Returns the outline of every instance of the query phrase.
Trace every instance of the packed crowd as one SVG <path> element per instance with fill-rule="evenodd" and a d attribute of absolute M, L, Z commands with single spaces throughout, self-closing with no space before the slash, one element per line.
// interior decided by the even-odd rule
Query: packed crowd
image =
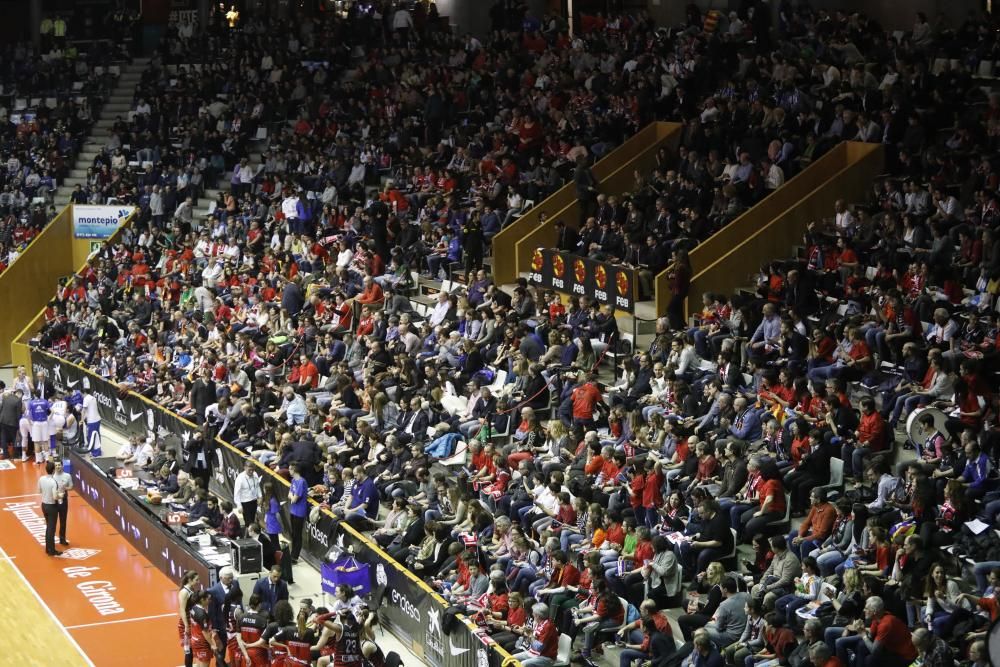
<path fill-rule="evenodd" d="M 996 438 L 993 363 L 997 348 L 996 170 L 990 160 L 999 100 L 985 97 L 968 73 L 997 46 L 984 21 L 971 20 L 953 32 L 931 28 L 922 17 L 900 42 L 861 16 L 785 7 L 777 43 L 752 15 L 730 15 L 707 30 L 700 17 L 670 33 L 626 17 L 590 21 L 576 43 L 556 31 L 503 32 L 490 40 L 318 24 L 278 45 L 250 30 L 205 40 L 205 50 L 240 64 L 241 76 L 228 78 L 211 67 L 182 76 L 185 103 L 153 97 L 163 70 L 153 67 L 132 119 L 117 130 L 148 151 L 147 181 L 124 187 L 143 207 L 138 225 L 58 293 L 39 344 L 194 419 L 205 431 L 180 457 L 195 479 L 206 476 L 194 448 L 218 435 L 316 497 L 477 618 L 527 665 L 550 665 L 565 634 L 591 663 L 609 640 L 621 639 L 621 665 L 640 659 L 662 664 L 908 665 L 986 664 L 984 629 L 998 616 Z M 837 140 L 882 142 L 890 175 L 869 200 L 839 202 L 831 220 L 810 225 L 804 258 L 762 266 L 758 295 L 708 295 L 692 326 L 676 307 L 658 322 L 653 343 L 624 360 L 621 377 L 609 378 L 607 354 L 621 351 L 613 312 L 518 284 L 511 295 L 493 284 L 482 262 L 489 235 L 515 207 L 504 204 L 534 166 L 586 186 L 587 162 L 653 117 L 685 121 L 679 155 L 664 157 L 651 179 L 637 174 L 642 226 L 627 228 L 628 240 L 674 251 L 677 291 L 684 292 L 684 238 L 703 215 L 705 234 Z M 358 77 L 335 82 L 297 69 L 327 28 L 351 36 L 366 55 Z M 208 220 L 191 219 L 179 197 L 164 207 L 162 191 L 195 166 L 214 179 L 235 168 L 229 190 Z M 437 272 L 464 259 L 465 283 L 457 294 L 440 293 L 422 316 L 408 296 L 410 270 Z M 584 234 L 624 234 L 615 202 L 593 195 Z M 261 165 L 244 164 L 256 106 L 271 143 Z M 576 237 L 571 220 L 559 230 L 567 250 L 608 252 Z M 297 559 L 304 513 L 292 521 L 292 557 Z M 674 638 L 664 609 L 686 607 Z M 164 129 L 182 138 L 183 154 L 163 140 Z M 378 83 L 394 79 L 412 82 L 398 90 Z"/>
<path fill-rule="evenodd" d="M 42 55 L 28 43 L 8 43 L 0 54 L 0 273 L 13 261 L 28 244 L 55 216 L 53 197 L 58 185 L 75 163 L 76 155 L 114 81 L 109 69 L 113 54 L 94 50 L 84 54 L 57 46 Z"/>

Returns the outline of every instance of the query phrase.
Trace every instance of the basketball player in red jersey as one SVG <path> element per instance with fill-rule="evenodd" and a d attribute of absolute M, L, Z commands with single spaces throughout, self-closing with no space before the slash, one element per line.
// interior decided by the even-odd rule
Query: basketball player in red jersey
<path fill-rule="evenodd" d="M 192 655 L 189 612 L 192 605 L 191 599 L 193 594 L 201 588 L 199 576 L 195 571 L 186 571 L 182 578 L 181 587 L 178 591 L 178 633 L 184 656 L 185 667 L 192 667 L 193 661 Z"/>
<path fill-rule="evenodd" d="M 197 667 L 209 667 L 218 648 L 217 634 L 212 627 L 209 615 L 206 606 L 210 597 L 207 591 L 203 590 L 193 593 L 190 599 L 193 603 L 189 613 L 189 621 L 191 640 L 191 650 L 193 658 L 193 665 Z"/>
<path fill-rule="evenodd" d="M 240 659 L 238 667 L 269 667 L 270 661 L 267 641 L 263 639 L 263 635 L 268 625 L 267 620 L 267 615 L 260 611 L 260 597 L 252 594 L 247 604 L 248 608 L 237 617 L 238 632 L 230 633 L 230 637 L 235 636 L 238 646 L 237 650 L 233 655 Z M 233 666 L 237 667 L 237 663 L 233 662 Z"/>
<path fill-rule="evenodd" d="M 286 657 L 288 653 L 286 645 L 282 643 L 276 643 L 272 640 L 283 628 L 293 624 L 294 612 L 290 603 L 286 600 L 279 600 L 271 610 L 273 621 L 268 624 L 262 636 L 262 640 L 270 646 L 270 667 L 284 667 Z"/>
<path fill-rule="evenodd" d="M 223 612 L 226 620 L 227 640 L 224 649 L 225 655 L 221 656 L 229 667 L 242 667 L 242 654 L 239 647 L 238 638 L 240 630 L 238 619 L 242 615 L 243 595 L 242 591 L 236 587 L 232 587 L 223 602 Z M 218 662 L 222 664 L 223 660 L 219 658 Z"/>
<path fill-rule="evenodd" d="M 322 623 L 323 629 L 317 648 L 321 651 L 326 644 L 332 641 L 335 646 L 332 662 L 330 656 L 321 657 L 317 662 L 317 667 L 329 667 L 332 663 L 332 667 L 361 667 L 363 659 L 360 646 L 362 628 L 354 614 L 351 610 L 346 608 L 338 611 L 334 617 L 329 618 Z"/>
<path fill-rule="evenodd" d="M 295 624 L 282 627 L 270 640 L 272 648 L 280 644 L 284 646 L 287 653 L 284 658 L 282 667 L 307 667 L 312 664 L 311 653 L 311 648 L 316 639 L 315 631 L 306 625 L 308 615 L 306 609 L 300 609 L 296 617 Z M 272 667 L 276 666 L 272 660 Z"/>

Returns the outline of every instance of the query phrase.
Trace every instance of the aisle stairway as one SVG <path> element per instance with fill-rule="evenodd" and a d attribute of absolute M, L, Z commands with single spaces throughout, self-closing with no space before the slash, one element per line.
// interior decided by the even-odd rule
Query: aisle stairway
<path fill-rule="evenodd" d="M 102 151 L 106 141 L 108 131 L 119 117 L 126 119 L 132 108 L 135 90 L 141 80 L 142 74 L 149 65 L 150 58 L 136 58 L 131 64 L 122 67 L 122 72 L 115 87 L 86 140 L 69 175 L 57 189 L 54 199 L 57 209 L 69 204 L 72 192 L 76 184 L 84 185 L 86 181 L 87 171 L 93 164 L 94 160 Z M 220 187 L 206 189 L 203 195 L 196 204 L 195 217 L 208 215 L 220 191 L 228 190 L 228 183 L 232 172 L 227 172 L 219 179 Z M 250 153 L 251 164 L 259 164 L 261 160 L 261 151 L 255 150 Z M 262 148 L 260 143 L 254 143 L 256 149 Z"/>
<path fill-rule="evenodd" d="M 54 202 L 58 210 L 70 203 L 70 196 L 76 184 L 86 184 L 87 169 L 93 165 L 94 158 L 100 153 L 105 143 L 107 131 L 114 123 L 118 116 L 126 117 L 132 106 L 134 91 L 140 80 L 142 74 L 149 62 L 149 58 L 135 58 L 131 64 L 123 65 L 117 83 L 92 128 L 90 134 L 85 141 L 69 174 L 59 186 L 54 197 Z"/>

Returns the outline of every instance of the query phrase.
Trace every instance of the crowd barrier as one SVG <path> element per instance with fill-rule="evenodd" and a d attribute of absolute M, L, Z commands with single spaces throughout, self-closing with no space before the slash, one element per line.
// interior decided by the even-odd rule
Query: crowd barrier
<path fill-rule="evenodd" d="M 688 254 L 693 270 L 689 295 L 695 295 L 695 304 L 700 304 L 699 295 L 707 291 L 729 294 L 749 275 L 757 271 L 762 264 L 787 255 L 789 247 L 799 242 L 809 220 L 832 217 L 834 202 L 841 197 L 852 203 L 860 193 L 869 193 L 871 181 L 883 170 L 883 152 L 880 143 L 842 142 L 820 157 L 778 189 L 700 244 Z M 664 313 L 672 295 L 669 274 L 673 269 L 672 265 L 655 277 L 656 313 Z"/>
<path fill-rule="evenodd" d="M 302 558 L 318 569 L 332 549 L 351 550 L 358 561 L 369 564 L 374 598 L 379 601 L 378 614 L 396 637 L 416 655 L 435 667 L 505 667 L 519 664 L 511 655 L 476 632 L 476 626 L 462 615 L 450 633 L 444 633 L 443 622 L 448 603 L 424 582 L 382 550 L 377 544 L 345 523 L 339 522 L 331 512 L 321 508 L 319 521 L 307 523 L 303 539 Z M 122 389 L 85 368 L 35 348 L 30 348 L 32 373 L 44 372 L 59 393 L 89 387 L 97 400 L 103 425 L 112 428 L 127 437 L 135 435 L 144 437 L 154 431 L 171 447 L 180 448 L 200 429 L 196 425 L 137 393 Z M 235 480 L 249 457 L 217 437 L 212 444 L 210 490 L 223 499 L 232 501 Z M 264 479 L 272 481 L 283 507 L 289 490 L 289 482 L 268 468 L 255 462 Z M 284 521 L 287 535 L 288 522 L 286 515 Z M 310 498 L 310 506 L 319 505 Z"/>
<path fill-rule="evenodd" d="M 553 245 L 555 220 L 562 219 L 575 228 L 579 217 L 574 183 L 571 179 L 568 183 L 506 227 L 492 238 L 493 270 L 494 280 L 499 284 L 513 283 L 520 273 L 527 270 L 535 248 Z M 680 137 L 681 125 L 675 123 L 655 122 L 648 125 L 592 166 L 592 170 L 600 191 L 615 194 L 626 191 L 631 186 L 633 170 L 638 168 L 645 173 L 652 168 L 657 150 L 665 144 L 675 149 Z M 546 215 L 546 222 L 541 222 L 541 214 Z"/>

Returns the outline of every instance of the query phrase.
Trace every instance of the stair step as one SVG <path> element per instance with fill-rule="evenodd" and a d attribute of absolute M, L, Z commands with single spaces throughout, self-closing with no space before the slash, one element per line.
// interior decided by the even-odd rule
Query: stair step
<path fill-rule="evenodd" d="M 76 178 L 87 178 L 87 168 L 74 168 L 69 171 L 69 177 Z"/>
<path fill-rule="evenodd" d="M 86 178 L 76 177 L 68 177 L 64 179 L 63 184 L 71 187 L 77 185 L 77 184 L 84 185 L 86 184 Z"/>

